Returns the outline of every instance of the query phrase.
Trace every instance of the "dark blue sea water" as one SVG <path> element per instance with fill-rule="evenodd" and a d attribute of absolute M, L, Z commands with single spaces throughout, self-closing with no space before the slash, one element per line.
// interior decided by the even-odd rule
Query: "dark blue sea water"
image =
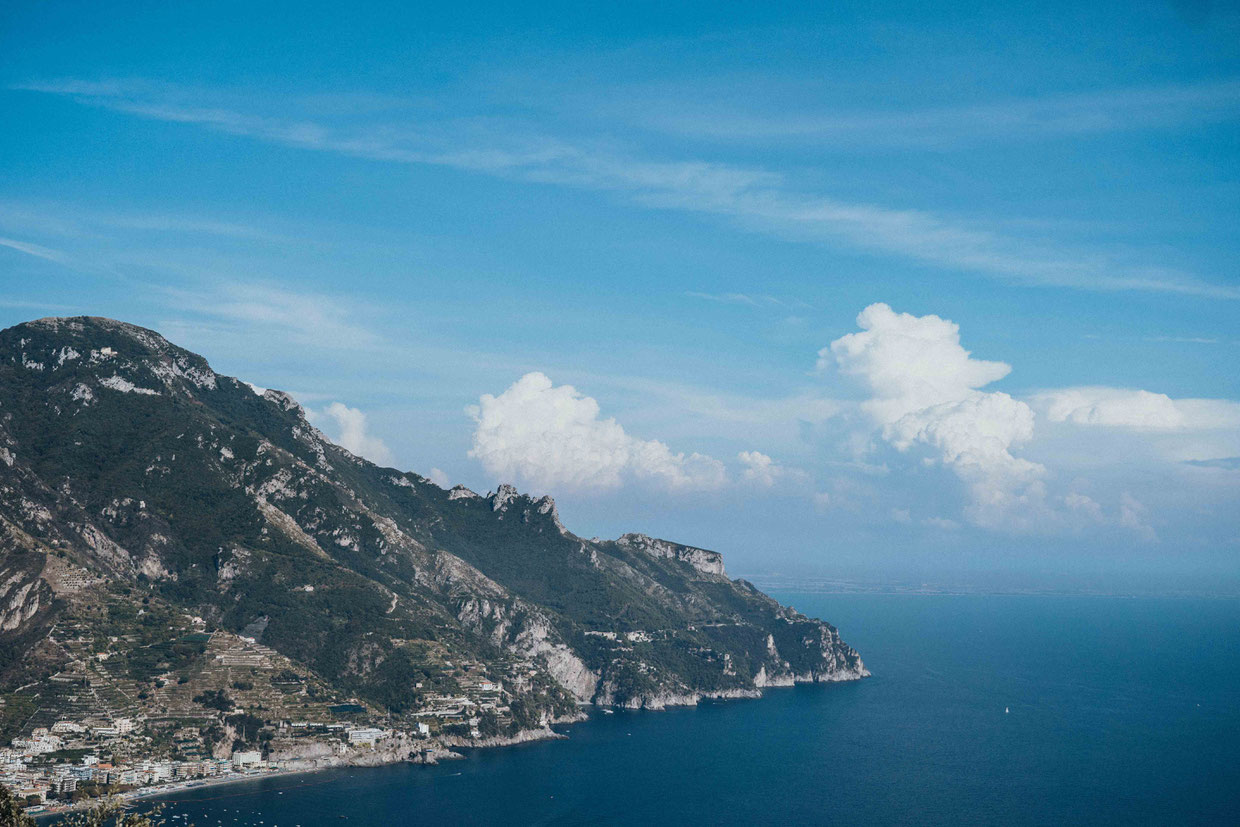
<path fill-rule="evenodd" d="M 344 770 L 227 785 L 179 794 L 166 812 L 185 815 L 200 827 L 427 824 L 1227 824 L 1240 824 L 1240 600 L 1021 596 L 811 595 L 779 593 L 779 599 L 838 624 L 845 638 L 860 650 L 875 677 L 856 683 L 771 690 L 763 700 L 709 704 L 696 709 L 603 715 L 568 729 L 570 740 L 475 752 L 468 759 L 429 768 L 406 766 Z"/>

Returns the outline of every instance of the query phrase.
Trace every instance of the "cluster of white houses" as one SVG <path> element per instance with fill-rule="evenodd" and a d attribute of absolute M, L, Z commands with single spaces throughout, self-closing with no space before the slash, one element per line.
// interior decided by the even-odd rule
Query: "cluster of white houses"
<path fill-rule="evenodd" d="M 51 728 L 36 728 L 28 738 L 14 739 L 8 748 L 0 748 L 0 783 L 9 788 L 18 800 L 25 802 L 30 812 L 42 812 L 53 799 L 65 803 L 82 796 L 85 790 L 104 791 L 139 788 L 174 783 L 280 771 L 287 768 L 280 761 L 265 760 L 261 752 L 250 749 L 233 751 L 229 758 L 202 757 L 187 760 L 151 759 L 105 761 L 99 753 L 109 754 L 109 748 L 65 751 L 67 738 L 79 744 L 82 737 L 103 736 L 111 742 L 134 731 L 133 721 L 119 718 L 100 728 L 63 720 Z M 287 725 L 293 732 L 324 734 L 340 739 L 353 747 L 372 745 L 393 733 L 389 730 L 371 726 L 350 726 L 334 723 L 295 722 Z M 416 724 L 413 734 L 424 738 L 430 733 L 426 724 Z"/>
<path fill-rule="evenodd" d="M 213 719 L 212 715 L 183 718 L 166 716 L 136 721 L 118 710 L 76 720 L 61 720 L 49 727 L 39 727 L 0 750 L 0 782 L 35 811 L 119 789 L 126 792 L 153 786 L 285 770 L 304 767 L 265 756 L 248 746 L 222 758 L 203 737 L 204 723 Z M 480 737 L 478 726 L 486 714 L 509 715 L 505 683 L 486 676 L 481 664 L 470 662 L 457 666 L 445 661 L 445 671 L 455 671 L 455 693 L 427 693 L 420 707 L 399 725 L 399 733 L 414 739 L 428 739 L 452 726 L 456 734 Z M 291 739 L 317 739 L 331 743 L 337 752 L 384 746 L 378 743 L 394 733 L 375 716 L 356 723 L 286 720 L 263 727 L 281 743 Z M 536 673 L 531 669 L 528 675 L 515 671 L 508 675 L 509 685 L 525 686 Z M 342 706 L 356 707 L 348 712 L 362 712 L 362 706 L 353 703 Z M 276 748 L 274 755 L 288 754 Z"/>

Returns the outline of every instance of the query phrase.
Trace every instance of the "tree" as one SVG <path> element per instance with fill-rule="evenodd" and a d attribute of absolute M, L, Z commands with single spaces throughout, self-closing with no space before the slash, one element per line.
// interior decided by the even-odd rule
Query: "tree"
<path fill-rule="evenodd" d="M 478 726 L 480 736 L 489 738 L 498 736 L 501 732 L 498 715 L 494 710 L 486 710 L 481 714 Z"/>
<path fill-rule="evenodd" d="M 0 827 L 35 827 L 35 821 L 25 813 L 22 806 L 14 797 L 9 789 L 5 785 L 0 785 Z"/>
<path fill-rule="evenodd" d="M 228 712 L 232 710 L 235 705 L 224 689 L 207 690 L 193 698 L 193 701 L 211 709 L 216 709 L 223 712 Z"/>

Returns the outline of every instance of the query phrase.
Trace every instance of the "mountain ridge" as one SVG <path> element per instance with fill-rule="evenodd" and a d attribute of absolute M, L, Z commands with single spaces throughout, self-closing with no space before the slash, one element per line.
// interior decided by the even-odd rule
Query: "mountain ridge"
<path fill-rule="evenodd" d="M 478 735 L 517 734 L 575 715 L 578 703 L 654 708 L 712 697 L 754 696 L 767 686 L 857 679 L 869 673 L 833 627 L 781 606 L 744 581 L 729 580 L 719 553 L 634 533 L 611 540 L 583 539 L 564 527 L 551 497 L 531 497 L 506 484 L 483 496 L 459 486 L 445 490 L 419 474 L 376 465 L 334 444 L 313 426 L 294 397 L 214 372 L 206 360 L 146 328 L 102 317 L 49 317 L 0 330 L 0 691 L 7 693 L 3 724 L 10 735 L 58 712 L 44 698 L 25 722 L 12 710 L 29 706 L 17 689 L 75 679 L 114 686 L 147 719 L 188 720 L 202 705 L 177 694 L 176 686 L 227 693 L 207 659 L 218 640 L 268 648 L 297 679 L 298 699 L 307 706 L 349 700 L 369 714 L 424 715 L 434 732 L 459 735 L 450 716 L 429 715 L 440 697 L 466 697 L 474 683 L 503 687 L 482 722 Z M 235 708 L 274 707 L 281 684 L 271 675 L 268 687 Z M 202 652 L 183 642 L 197 634 L 209 635 Z M 151 649 L 180 653 L 150 661 Z M 260 641 L 243 631 L 261 626 Z"/>

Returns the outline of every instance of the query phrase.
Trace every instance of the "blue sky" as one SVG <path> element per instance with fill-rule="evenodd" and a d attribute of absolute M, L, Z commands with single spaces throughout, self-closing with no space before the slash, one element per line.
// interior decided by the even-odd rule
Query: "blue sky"
<path fill-rule="evenodd" d="M 1018 583 L 1214 582 L 1240 571 L 1240 233 L 1240 16 L 1221 3 L 971 5 L 675 4 L 476 6 L 241 4 L 8 3 L 0 18 L 0 323 L 85 312 L 152 326 L 229 374 L 296 393 L 325 432 L 371 458 L 485 491 L 502 480 L 555 495 L 570 529 L 606 537 L 631 528 L 723 550 L 732 570 L 937 581 L 982 576 Z"/>

